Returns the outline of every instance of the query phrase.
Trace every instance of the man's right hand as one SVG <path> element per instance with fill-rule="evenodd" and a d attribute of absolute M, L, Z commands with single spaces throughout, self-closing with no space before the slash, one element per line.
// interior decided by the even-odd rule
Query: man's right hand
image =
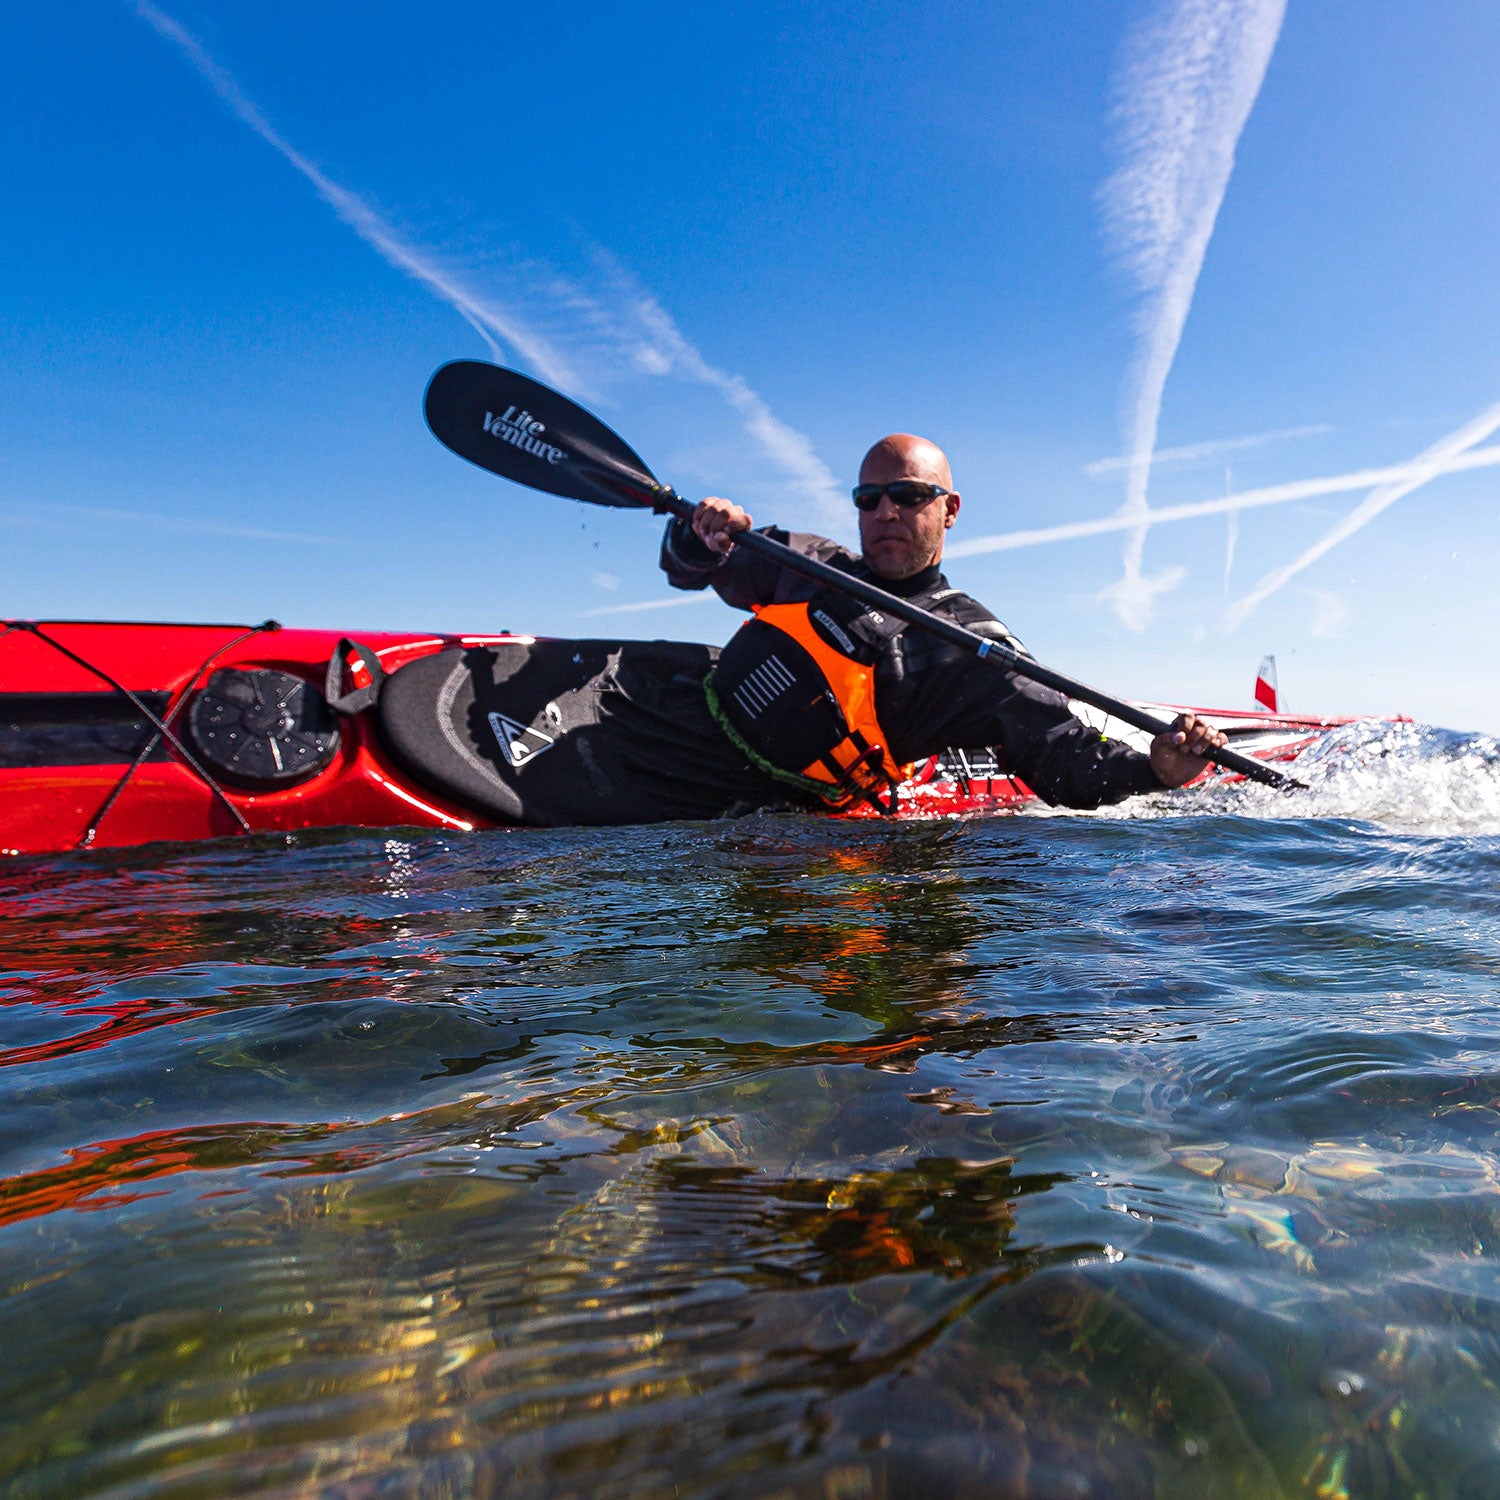
<path fill-rule="evenodd" d="M 719 497 L 708 497 L 695 508 L 691 522 L 694 533 L 712 551 L 721 555 L 728 553 L 733 545 L 732 533 L 751 529 L 753 522 L 749 514 L 734 502 Z"/>

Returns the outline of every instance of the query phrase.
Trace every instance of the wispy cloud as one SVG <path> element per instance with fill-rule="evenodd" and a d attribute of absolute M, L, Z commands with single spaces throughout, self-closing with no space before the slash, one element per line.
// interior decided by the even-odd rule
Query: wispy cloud
<path fill-rule="evenodd" d="M 601 379 L 619 362 L 631 375 L 676 376 L 711 388 L 729 405 L 758 449 L 810 500 L 821 525 L 847 525 L 846 507 L 838 502 L 838 485 L 807 437 L 777 418 L 762 397 L 741 377 L 710 363 L 682 332 L 660 303 L 605 257 L 607 276 L 599 294 L 556 276 L 541 276 L 541 289 L 573 324 L 573 337 L 548 337 L 432 251 L 415 247 L 363 198 L 335 181 L 291 143 L 273 125 L 229 72 L 216 62 L 192 34 L 150 0 L 130 0 L 139 16 L 176 48 L 231 112 L 302 175 L 336 215 L 389 263 L 446 302 L 477 331 L 496 360 L 504 360 L 503 344 L 545 379 L 579 396 L 590 393 L 585 364 Z M 513 270 L 515 278 L 538 279 L 535 267 Z M 563 341 L 577 345 L 583 358 L 564 352 Z"/>
<path fill-rule="evenodd" d="M 1135 515 L 1120 513 L 1078 522 L 972 538 L 948 545 L 944 556 L 953 558 L 1020 549 L 1124 531 L 1136 528 L 1285 504 L 1382 485 L 1400 485 L 1415 480 L 1423 484 L 1443 474 L 1462 472 L 1500 465 L 1500 445 L 1456 452 L 1435 465 L 1419 459 L 1402 465 L 1353 471 L 1341 475 L 1295 481 L 1242 491 L 1211 500 L 1145 510 Z"/>
<path fill-rule="evenodd" d="M 1334 430 L 1329 424 L 1313 424 L 1233 438 L 1212 440 L 1195 444 L 1155 450 L 1149 457 L 1152 470 L 1166 466 L 1186 466 L 1219 458 L 1231 454 L 1305 437 L 1327 435 Z M 1130 469 L 1133 461 L 1130 455 L 1117 455 L 1085 464 L 1081 472 L 1090 477 L 1101 477 Z"/>
<path fill-rule="evenodd" d="M 199 41 L 175 20 L 147 0 L 131 0 L 138 15 L 179 52 L 233 114 L 301 174 L 339 218 L 395 268 L 417 281 L 459 313 L 479 334 L 497 360 L 503 357 L 496 338 L 510 344 L 528 363 L 552 382 L 577 387 L 575 371 L 547 341 L 533 332 L 509 310 L 471 289 L 434 257 L 411 246 L 363 198 L 337 183 L 292 145 L 274 127 L 240 87 L 236 80 L 209 55 Z"/>
<path fill-rule="evenodd" d="M 1307 590 L 1314 604 L 1314 612 L 1308 628 L 1309 635 L 1315 639 L 1333 639 L 1342 636 L 1350 613 L 1348 606 L 1340 596 L 1332 592 L 1320 590 Z"/>
<path fill-rule="evenodd" d="M 1226 543 L 1222 585 L 1222 591 L 1227 596 L 1232 571 L 1238 544 L 1240 527 L 1240 512 L 1238 508 L 1226 513 Z"/>
<path fill-rule="evenodd" d="M 696 346 L 689 341 L 660 302 L 603 251 L 598 256 L 611 294 L 607 301 L 588 294 L 574 284 L 559 279 L 552 285 L 572 309 L 625 348 L 639 371 L 658 376 L 675 375 L 714 389 L 740 417 L 745 431 L 812 505 L 818 525 L 836 532 L 849 528 L 849 509 L 834 475 L 821 459 L 808 438 L 776 417 L 762 397 L 741 377 L 711 364 Z"/>
<path fill-rule="evenodd" d="M 1266 599 L 1345 540 L 1349 539 L 1385 510 L 1440 475 L 1467 467 L 1480 467 L 1474 460 L 1498 450 L 1475 447 L 1500 428 L 1500 402 L 1437 442 L 1404 467 L 1405 473 L 1377 484 L 1364 501 L 1290 562 L 1264 575 L 1251 591 L 1231 605 L 1226 615 L 1227 628 L 1235 629 Z"/>
<path fill-rule="evenodd" d="M 150 529 L 173 533 L 314 546 L 340 545 L 338 538 L 307 533 L 248 527 L 123 508 L 91 507 L 62 504 L 48 504 L 44 507 L 0 510 L 0 524 L 43 526 L 50 528 L 97 531 L 100 523 Z"/>
<path fill-rule="evenodd" d="M 1153 20 L 1130 36 L 1118 77 L 1115 115 L 1123 164 L 1100 191 L 1109 245 L 1141 293 L 1137 317 L 1138 349 L 1127 382 L 1125 429 L 1128 460 L 1124 515 L 1141 520 L 1147 511 L 1147 491 L 1164 387 L 1177 351 L 1198 278 L 1233 166 L 1236 146 L 1260 87 L 1283 20 L 1285 0 L 1167 0 Z M 1149 623 L 1156 595 L 1180 581 L 1180 569 L 1148 579 L 1142 569 L 1146 526 L 1131 527 L 1125 549 L 1123 578 L 1104 593 L 1124 623 L 1139 630 Z"/>
<path fill-rule="evenodd" d="M 720 602 L 717 594 L 709 590 L 681 593 L 668 597 L 593 608 L 579 612 L 579 618 L 591 618 L 614 615 L 629 614 Z"/>

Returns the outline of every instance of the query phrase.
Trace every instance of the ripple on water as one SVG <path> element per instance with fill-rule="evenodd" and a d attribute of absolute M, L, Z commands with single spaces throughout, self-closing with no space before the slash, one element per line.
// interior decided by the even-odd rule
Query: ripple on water
<path fill-rule="evenodd" d="M 1500 840 L 1464 827 L 1431 837 L 1348 811 L 1269 819 L 1231 799 L 1190 816 L 995 820 L 886 828 L 763 816 L 732 824 L 446 836 L 357 834 L 9 863 L 0 873 L 8 937 L 0 995 L 0 1282 L 6 1291 L 0 1475 L 20 1495 L 380 1494 L 1217 1495 L 1484 1493 L 1500 1358 L 1500 1308 L 1494 1295 L 1500 1071 L 1496 1058 Z"/>

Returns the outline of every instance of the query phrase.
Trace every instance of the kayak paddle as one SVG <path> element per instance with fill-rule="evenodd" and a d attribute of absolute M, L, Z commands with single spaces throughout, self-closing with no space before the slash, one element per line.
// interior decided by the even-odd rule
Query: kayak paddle
<path fill-rule="evenodd" d="M 610 429 L 570 399 L 516 371 L 483 362 L 464 360 L 443 365 L 432 377 L 425 396 L 425 416 L 434 435 L 450 450 L 483 469 L 529 487 L 589 503 L 624 508 L 644 508 L 689 520 L 696 505 L 656 480 L 640 457 Z M 1153 735 L 1171 732 L 1171 725 L 1144 710 L 1055 671 L 996 640 L 989 639 L 829 565 L 803 555 L 759 532 L 735 532 L 733 541 L 817 582 L 859 599 L 990 662 L 1040 682 Z M 1285 789 L 1301 788 L 1304 783 L 1227 747 L 1205 757 L 1214 763 L 1268 785 Z"/>

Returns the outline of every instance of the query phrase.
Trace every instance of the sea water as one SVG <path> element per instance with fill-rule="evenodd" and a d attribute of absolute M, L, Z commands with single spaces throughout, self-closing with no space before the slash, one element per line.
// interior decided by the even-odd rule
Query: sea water
<path fill-rule="evenodd" d="M 1346 731 L 1305 760 L 1313 791 L 1289 798 L 1250 788 L 1143 800 L 1106 813 L 888 825 L 778 816 L 625 829 L 439 834 L 345 832 L 6 862 L 0 869 L 0 1485 L 11 1496 L 923 1496 L 1492 1496 L 1500 1492 L 1500 759 L 1494 741 L 1381 724 Z"/>

